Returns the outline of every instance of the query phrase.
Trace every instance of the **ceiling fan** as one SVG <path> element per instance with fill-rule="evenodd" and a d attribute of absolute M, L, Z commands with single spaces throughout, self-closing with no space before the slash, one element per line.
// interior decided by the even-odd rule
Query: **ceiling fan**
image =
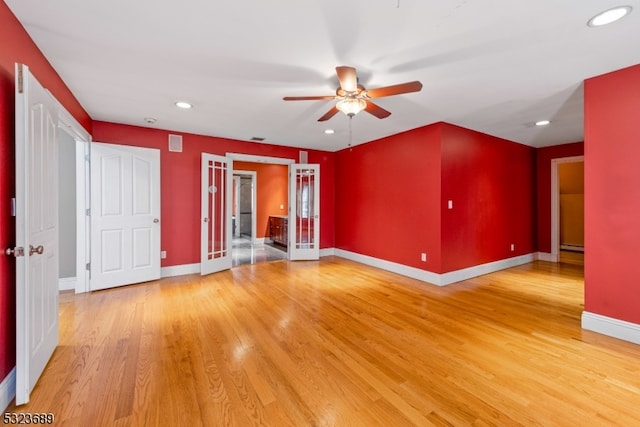
<path fill-rule="evenodd" d="M 363 110 L 380 119 L 388 117 L 391 113 L 371 101 L 370 99 L 420 91 L 423 88 L 421 82 L 417 81 L 404 83 L 372 89 L 367 89 L 358 83 L 358 79 L 355 68 L 347 66 L 337 66 L 336 71 L 340 85 L 336 90 L 336 95 L 318 96 L 307 96 L 285 97 L 282 100 L 289 101 L 320 100 L 329 100 L 333 99 L 339 101 L 328 112 L 318 119 L 320 122 L 328 120 L 340 111 L 351 117 Z"/>

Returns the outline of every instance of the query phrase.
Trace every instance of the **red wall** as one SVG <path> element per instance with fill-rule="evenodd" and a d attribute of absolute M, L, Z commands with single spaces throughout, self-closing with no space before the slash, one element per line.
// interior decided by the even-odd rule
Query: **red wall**
<path fill-rule="evenodd" d="M 539 148 L 536 153 L 537 173 L 537 247 L 539 252 L 551 253 L 551 160 L 556 159 L 576 156 L 580 156 L 584 154 L 584 145 L 581 141 L 575 143 Z"/>
<path fill-rule="evenodd" d="M 0 2 L 0 185 L 0 250 L 15 245 L 15 222 L 8 209 L 10 199 L 15 196 L 14 167 L 14 107 L 15 102 L 14 71 L 14 63 L 18 62 L 28 65 L 32 73 L 64 106 L 87 130 L 91 132 L 91 119 L 78 102 L 30 38 L 22 26 L 8 8 L 4 2 Z M 12 258 L 0 254 L 0 383 L 15 366 L 15 263 Z"/>
<path fill-rule="evenodd" d="M 255 171 L 257 184 L 256 195 L 256 238 L 263 238 L 269 234 L 269 229 L 268 224 L 270 215 L 288 215 L 288 166 L 284 165 L 234 161 L 233 165 L 234 171 L 240 170 L 245 171 Z M 283 205 L 282 211 L 279 205 Z"/>
<path fill-rule="evenodd" d="M 640 251 L 640 65 L 628 68 L 585 81 L 585 311 L 640 324 L 640 289 L 638 256 Z"/>
<path fill-rule="evenodd" d="M 442 272 L 448 272 L 529 253 L 535 252 L 535 149 L 527 146 L 448 124 L 442 124 L 442 199 L 439 205 L 442 217 Z M 453 209 L 448 209 L 448 200 L 453 201 Z M 511 244 L 515 245 L 515 250 L 511 251 Z"/>
<path fill-rule="evenodd" d="M 440 197 L 440 126 L 432 125 L 388 137 L 337 152 L 336 161 L 336 206 L 340 214 L 336 216 L 336 244 L 337 248 L 426 270 L 438 272 L 441 264 L 440 247 L 440 212 L 438 208 Z M 420 255 L 427 252 L 427 262 L 421 262 Z"/>
<path fill-rule="evenodd" d="M 535 251 L 535 149 L 477 132 L 444 123 L 438 123 L 337 152 L 336 161 L 336 205 L 340 213 L 336 218 L 336 248 L 438 273 L 444 273 Z M 421 262 L 420 255 L 427 253 L 427 262 Z M 447 208 L 448 200 L 453 200 L 453 210 Z M 515 252 L 510 251 L 511 243 L 515 243 Z"/>
<path fill-rule="evenodd" d="M 161 216 L 162 223 L 161 242 L 162 250 L 167 251 L 167 258 L 163 260 L 162 266 L 184 265 L 200 262 L 200 162 L 202 152 L 223 155 L 228 152 L 274 157 L 282 157 L 297 160 L 299 156 L 299 149 L 295 148 L 249 142 L 197 135 L 95 121 L 93 125 L 93 141 L 161 149 Z M 321 173 L 321 233 L 320 240 L 321 248 L 334 247 L 334 197 L 333 193 L 334 153 L 312 150 L 308 150 L 308 162 L 320 164 Z M 168 136 L 171 133 L 183 135 L 183 153 L 168 152 Z"/>

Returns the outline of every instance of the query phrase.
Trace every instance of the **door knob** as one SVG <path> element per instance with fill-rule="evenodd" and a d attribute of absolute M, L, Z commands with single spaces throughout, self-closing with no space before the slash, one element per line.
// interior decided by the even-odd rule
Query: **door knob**
<path fill-rule="evenodd" d="M 44 250 L 44 246 L 40 245 L 34 248 L 31 244 L 30 246 L 29 252 L 29 256 L 31 256 L 35 253 L 37 253 L 39 255 L 43 254 Z"/>
<path fill-rule="evenodd" d="M 13 248 L 6 248 L 4 252 L 5 252 L 6 255 L 15 257 L 24 256 L 24 248 L 22 247 L 15 247 Z"/>
<path fill-rule="evenodd" d="M 158 218 L 154 218 L 153 221 L 153 223 L 159 223 L 159 219 Z"/>

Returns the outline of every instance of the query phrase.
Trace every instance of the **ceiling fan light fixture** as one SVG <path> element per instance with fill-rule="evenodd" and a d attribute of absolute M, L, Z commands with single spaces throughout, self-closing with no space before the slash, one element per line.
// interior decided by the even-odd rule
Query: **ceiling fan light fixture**
<path fill-rule="evenodd" d="M 632 8 L 631 6 L 619 6 L 600 13 L 589 20 L 586 24 L 590 27 L 598 27 L 610 24 L 622 18 L 631 12 Z"/>
<path fill-rule="evenodd" d="M 367 104 L 365 100 L 360 98 L 346 98 L 336 103 L 336 108 L 340 111 L 349 116 L 353 116 L 366 108 Z"/>

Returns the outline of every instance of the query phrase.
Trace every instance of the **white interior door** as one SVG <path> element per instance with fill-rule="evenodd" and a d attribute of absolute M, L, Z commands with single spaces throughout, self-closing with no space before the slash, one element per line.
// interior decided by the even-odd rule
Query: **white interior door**
<path fill-rule="evenodd" d="M 201 274 L 203 275 L 231 268 L 232 264 L 232 209 L 232 161 L 225 157 L 203 153 L 201 171 L 201 215 L 202 219 L 201 226 Z"/>
<path fill-rule="evenodd" d="M 160 150 L 101 143 L 91 143 L 91 268 L 90 289 L 96 290 L 159 279 L 161 274 L 160 269 Z"/>
<path fill-rule="evenodd" d="M 290 260 L 319 260 L 319 246 L 320 220 L 319 216 L 320 194 L 319 188 L 320 176 L 320 167 L 316 164 L 290 164 L 289 169 L 289 179 L 290 193 L 289 198 L 290 208 L 288 224 L 289 238 L 288 252 Z"/>
<path fill-rule="evenodd" d="M 16 257 L 16 401 L 18 405 L 29 402 L 30 393 L 58 344 L 58 164 L 55 137 L 57 125 L 57 114 L 55 101 L 30 73 L 27 66 L 16 63 L 16 247 L 7 251 Z"/>

